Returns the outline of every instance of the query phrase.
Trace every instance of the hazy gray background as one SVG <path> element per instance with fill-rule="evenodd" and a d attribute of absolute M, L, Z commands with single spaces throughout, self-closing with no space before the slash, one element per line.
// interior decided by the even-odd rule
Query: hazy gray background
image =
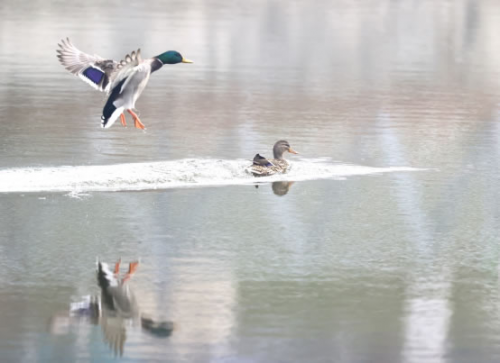
<path fill-rule="evenodd" d="M 64 194 L 0 194 L 0 349 L 2 362 L 116 361 L 97 327 L 82 322 L 57 328 L 51 319 L 83 295 L 98 292 L 93 271 L 96 254 L 111 262 L 121 255 L 126 262 L 140 255 L 142 263 L 132 284 L 145 311 L 175 321 L 178 328 L 168 340 L 151 337 L 129 326 L 123 361 L 220 362 L 497 362 L 500 358 L 500 303 L 498 273 L 499 192 L 500 4 L 496 1 L 226 1 L 112 2 L 17 1 L 3 0 L 0 4 L 0 168 L 14 167 L 109 164 L 190 158 L 250 158 L 257 152 L 268 153 L 275 140 L 286 137 L 303 156 L 370 166 L 413 166 L 427 171 L 351 177 L 345 180 L 296 182 L 285 196 L 275 196 L 270 185 L 188 189 L 130 193 L 93 193 L 76 199 Z M 104 97 L 65 71 L 55 57 L 56 42 L 67 35 L 83 51 L 117 59 L 140 46 L 145 57 L 174 48 L 196 63 L 166 67 L 154 75 L 137 105 L 147 132 L 116 125 L 107 131 L 99 128 Z"/>

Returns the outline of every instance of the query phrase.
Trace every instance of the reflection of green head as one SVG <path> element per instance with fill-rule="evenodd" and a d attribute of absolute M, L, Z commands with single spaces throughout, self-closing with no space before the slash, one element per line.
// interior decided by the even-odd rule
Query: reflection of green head
<path fill-rule="evenodd" d="M 187 63 L 193 63 L 193 62 L 189 60 L 184 58 L 179 52 L 175 51 L 167 51 L 155 57 L 156 58 L 160 60 L 163 64 L 168 64 Z"/>

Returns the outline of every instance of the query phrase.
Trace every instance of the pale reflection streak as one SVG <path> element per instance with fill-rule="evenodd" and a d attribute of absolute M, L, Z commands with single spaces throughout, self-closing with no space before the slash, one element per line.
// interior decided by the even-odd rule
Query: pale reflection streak
<path fill-rule="evenodd" d="M 306 276 L 310 273 L 309 268 L 309 263 L 310 257 L 307 253 L 308 240 L 304 233 L 297 233 L 306 230 L 303 220 L 303 213 L 296 199 L 286 197 L 267 204 L 267 208 L 269 208 L 271 218 L 269 228 L 273 231 L 276 245 L 275 248 L 275 254 L 281 254 L 279 259 L 280 263 L 284 263 L 289 266 L 293 266 L 293 275 L 300 276 Z M 274 194 L 276 194 L 275 188 L 272 188 Z M 287 253 L 279 252 L 281 250 L 287 251 Z M 293 280 L 293 276 L 287 277 Z M 276 199 L 275 195 L 271 197 Z"/>
<path fill-rule="evenodd" d="M 170 309 L 179 323 L 175 334 L 171 338 L 172 343 L 171 352 L 175 356 L 189 356 L 193 357 L 192 361 L 200 361 L 210 356 L 215 358 L 226 355 L 229 351 L 231 333 L 235 324 L 234 312 L 236 305 L 236 293 L 230 277 L 226 280 L 216 281 L 200 281 L 200 274 L 193 274 L 193 264 L 178 264 L 171 268 L 171 279 L 183 280 L 182 284 L 175 284 L 170 293 Z M 193 347 L 201 343 L 210 347 L 210 352 L 202 350 L 193 351 Z M 192 356 L 200 353 L 199 357 Z M 200 266 L 205 265 L 200 262 Z"/>
<path fill-rule="evenodd" d="M 164 212 L 155 218 L 154 212 L 147 220 L 155 222 L 143 224 L 149 231 L 144 233 L 166 241 L 156 244 L 153 237 L 148 244 L 149 253 L 154 269 L 167 275 L 166 278 L 170 283 L 163 281 L 160 291 L 156 290 L 146 298 L 148 310 L 159 311 L 165 308 L 164 304 L 168 301 L 167 316 L 177 322 L 175 333 L 168 339 L 171 343 L 167 349 L 160 348 L 173 357 L 190 356 L 190 361 L 203 361 L 208 356 L 221 356 L 227 353 L 232 330 L 235 323 L 234 313 L 236 304 L 236 293 L 233 285 L 235 279 L 230 271 L 221 271 L 217 268 L 225 264 L 216 257 L 203 255 L 206 251 L 199 251 L 197 243 L 212 238 L 210 234 L 205 234 L 201 240 L 193 240 L 193 233 L 178 229 L 179 220 L 189 219 L 192 227 L 196 229 L 213 217 L 213 212 L 216 208 L 215 204 L 221 203 L 220 199 L 206 196 L 203 191 L 194 191 L 198 197 L 185 199 L 184 193 L 162 194 L 151 193 L 152 200 L 164 205 Z M 193 249 L 187 249 L 184 256 L 170 255 L 171 251 L 166 244 L 170 241 L 164 237 L 168 234 L 191 245 Z M 200 345 L 210 346 L 210 351 L 192 348 Z M 182 205 L 181 210 L 170 207 Z"/>
<path fill-rule="evenodd" d="M 448 332 L 450 323 L 451 311 L 449 300 L 451 285 L 449 284 L 451 272 L 444 266 L 439 274 L 432 273 L 433 249 L 432 251 L 433 238 L 432 234 L 428 229 L 429 224 L 420 199 L 417 197 L 422 195 L 421 187 L 410 173 L 396 173 L 391 177 L 396 181 L 393 185 L 399 208 L 401 209 L 403 217 L 407 219 L 408 238 L 412 243 L 416 253 L 417 265 L 410 276 L 407 286 L 404 322 L 405 327 L 404 344 L 402 351 L 402 360 L 409 363 L 426 361 L 439 363 L 446 361 Z M 407 164 L 403 149 L 391 123 L 390 115 L 381 111 L 378 116 L 377 121 L 380 130 L 380 140 L 388 165 Z"/>
<path fill-rule="evenodd" d="M 70 347 L 73 360 L 77 356 L 80 358 L 88 358 L 88 352 L 92 350 L 90 348 L 92 343 L 91 336 L 93 325 L 83 323 L 81 319 L 70 316 L 69 311 L 60 311 L 52 316 L 49 321 L 48 329 L 51 335 L 56 337 L 71 336 L 73 343 Z M 29 360 L 20 360 L 23 361 L 31 361 Z"/>
<path fill-rule="evenodd" d="M 493 135 L 495 136 L 496 142 L 495 144 L 497 155 L 500 156 L 500 111 L 498 111 L 496 119 L 496 121 L 494 124 L 494 128 L 492 131 Z M 497 293 L 499 297 L 500 295 L 500 263 L 498 263 L 497 266 L 497 279 L 498 283 L 497 284 L 498 291 Z M 497 304 L 498 308 L 497 313 L 497 317 L 499 317 L 500 315 L 500 303 Z M 492 222 L 494 223 L 493 219 L 492 217 Z M 499 104 L 499 108 L 500 110 L 500 106 Z"/>

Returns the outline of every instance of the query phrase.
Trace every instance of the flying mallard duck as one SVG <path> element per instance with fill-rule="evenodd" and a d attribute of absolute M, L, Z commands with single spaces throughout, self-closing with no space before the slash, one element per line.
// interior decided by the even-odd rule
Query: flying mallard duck
<path fill-rule="evenodd" d="M 135 112 L 135 103 L 148 83 L 150 74 L 160 69 L 164 64 L 193 63 L 192 61 L 185 58 L 178 52 L 173 50 L 165 52 L 155 57 L 142 60 L 139 49 L 127 55 L 124 60 L 118 62 L 108 59 L 104 59 L 96 55 L 89 55 L 76 48 L 68 39 L 62 40 L 57 51 L 60 63 L 69 71 L 83 80 L 97 90 L 106 92 L 109 96 L 102 113 L 101 124 L 102 128 L 110 128 L 119 116 L 122 124 L 126 126 L 124 110 L 131 114 L 136 128 L 142 129 L 146 128 Z"/>
<path fill-rule="evenodd" d="M 289 165 L 287 161 L 282 157 L 285 152 L 289 152 L 295 154 L 299 153 L 291 148 L 289 143 L 285 140 L 280 140 L 275 143 L 273 149 L 273 153 L 274 159 L 269 160 L 259 154 L 256 154 L 253 160 L 253 165 L 249 166 L 249 171 L 255 176 L 268 176 L 273 175 L 277 173 L 285 173 L 287 170 Z"/>

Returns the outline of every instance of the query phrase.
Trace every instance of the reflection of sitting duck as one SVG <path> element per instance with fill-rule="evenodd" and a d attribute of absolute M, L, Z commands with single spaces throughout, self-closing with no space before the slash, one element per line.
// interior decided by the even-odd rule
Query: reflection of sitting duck
<path fill-rule="evenodd" d="M 274 194 L 278 196 L 283 196 L 287 194 L 290 188 L 293 184 L 294 182 L 281 181 L 277 181 L 272 183 L 272 189 Z"/>
<path fill-rule="evenodd" d="M 253 160 L 253 165 L 249 167 L 249 171 L 255 176 L 268 176 L 273 175 L 277 173 L 286 173 L 289 165 L 287 161 L 283 157 L 284 152 L 289 152 L 295 154 L 299 153 L 291 148 L 289 143 L 285 140 L 280 140 L 275 143 L 273 149 L 273 153 L 274 159 L 269 160 L 259 154 L 256 154 Z"/>
<path fill-rule="evenodd" d="M 284 181 L 277 181 L 272 183 L 272 189 L 274 194 L 278 196 L 283 196 L 287 194 L 290 188 L 294 183 L 292 180 L 292 182 Z M 256 190 L 257 188 L 258 190 L 259 186 L 257 183 L 255 186 Z"/>

